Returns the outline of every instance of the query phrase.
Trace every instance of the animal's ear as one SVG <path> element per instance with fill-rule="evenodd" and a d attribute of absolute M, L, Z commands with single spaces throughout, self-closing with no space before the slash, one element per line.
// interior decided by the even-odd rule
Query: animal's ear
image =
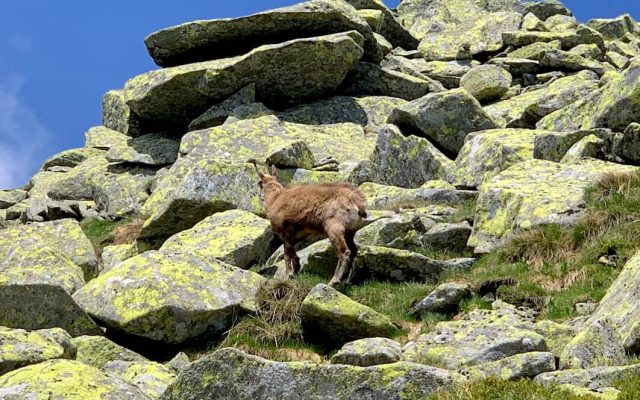
<path fill-rule="evenodd" d="M 277 170 L 275 165 L 271 165 L 271 175 L 273 176 L 277 176 Z"/>
<path fill-rule="evenodd" d="M 250 161 L 254 166 L 258 175 L 261 180 L 264 179 L 264 175 L 259 169 L 257 163 L 255 159 L 251 159 Z"/>

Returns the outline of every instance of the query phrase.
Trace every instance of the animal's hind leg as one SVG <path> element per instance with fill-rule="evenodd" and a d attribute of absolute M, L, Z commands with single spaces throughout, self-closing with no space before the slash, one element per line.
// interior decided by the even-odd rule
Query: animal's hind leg
<path fill-rule="evenodd" d="M 350 284 L 354 275 L 356 266 L 356 262 L 358 254 L 358 248 L 355 242 L 355 237 L 356 231 L 349 231 L 345 233 L 345 237 L 346 243 L 350 251 L 350 258 L 348 264 L 348 271 L 349 271 L 347 276 L 346 283 Z"/>
<path fill-rule="evenodd" d="M 300 267 L 300 262 L 293 245 L 289 243 L 285 243 L 284 248 L 284 255 L 286 268 L 286 272 L 287 278 L 293 277 L 294 273 L 299 271 Z"/>
<path fill-rule="evenodd" d="M 350 251 L 345 239 L 345 229 L 338 223 L 334 223 L 328 222 L 325 229 L 328 236 L 338 255 L 339 259 L 336 269 L 332 278 L 329 283 L 329 286 L 335 286 L 341 283 L 344 275 L 348 267 L 350 256 Z"/>

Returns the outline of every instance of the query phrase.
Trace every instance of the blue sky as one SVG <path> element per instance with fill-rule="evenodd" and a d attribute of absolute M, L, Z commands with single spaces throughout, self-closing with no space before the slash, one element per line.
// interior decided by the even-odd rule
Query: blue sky
<path fill-rule="evenodd" d="M 101 123 L 100 97 L 110 89 L 122 87 L 126 80 L 140 73 L 156 68 L 147 54 L 142 40 L 146 35 L 158 29 L 191 20 L 241 16 L 266 9 L 295 4 L 297 0 L 238 0 L 229 2 L 217 0 L 152 0 L 118 0 L 100 1 L 74 0 L 0 0 L 0 188 L 14 187 L 25 183 L 47 157 L 65 149 L 83 146 L 83 132 L 90 127 Z M 640 20 L 640 3 L 636 0 L 566 0 L 566 4 L 582 22 L 594 17 L 614 17 L 627 11 Z M 397 7 L 397 1 L 388 0 L 387 5 Z"/>

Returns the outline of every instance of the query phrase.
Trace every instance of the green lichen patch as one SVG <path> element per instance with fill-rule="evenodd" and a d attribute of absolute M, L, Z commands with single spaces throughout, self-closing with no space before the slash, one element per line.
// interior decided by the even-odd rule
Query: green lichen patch
<path fill-rule="evenodd" d="M 28 332 L 30 331 L 0 327 L 0 375 L 25 366 L 42 362 L 46 360 L 62 358 L 69 359 L 75 358 L 76 352 L 76 347 L 72 344 L 70 335 L 59 328 L 55 328 Z"/>

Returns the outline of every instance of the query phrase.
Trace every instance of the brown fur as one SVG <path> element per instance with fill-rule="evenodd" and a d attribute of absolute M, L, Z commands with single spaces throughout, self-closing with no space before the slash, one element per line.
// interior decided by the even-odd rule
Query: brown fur
<path fill-rule="evenodd" d="M 366 214 L 366 198 L 358 189 L 348 183 L 333 183 L 284 187 L 277 181 L 275 167 L 270 175 L 258 172 L 260 177 L 261 197 L 273 230 L 280 237 L 284 244 L 285 263 L 288 276 L 292 276 L 300 267 L 294 246 L 301 239 L 314 234 L 326 234 L 339 255 L 339 261 L 330 285 L 340 284 L 347 269 L 349 271 L 347 282 L 351 279 L 358 250 L 354 240 L 356 231 L 361 227 Z"/>

